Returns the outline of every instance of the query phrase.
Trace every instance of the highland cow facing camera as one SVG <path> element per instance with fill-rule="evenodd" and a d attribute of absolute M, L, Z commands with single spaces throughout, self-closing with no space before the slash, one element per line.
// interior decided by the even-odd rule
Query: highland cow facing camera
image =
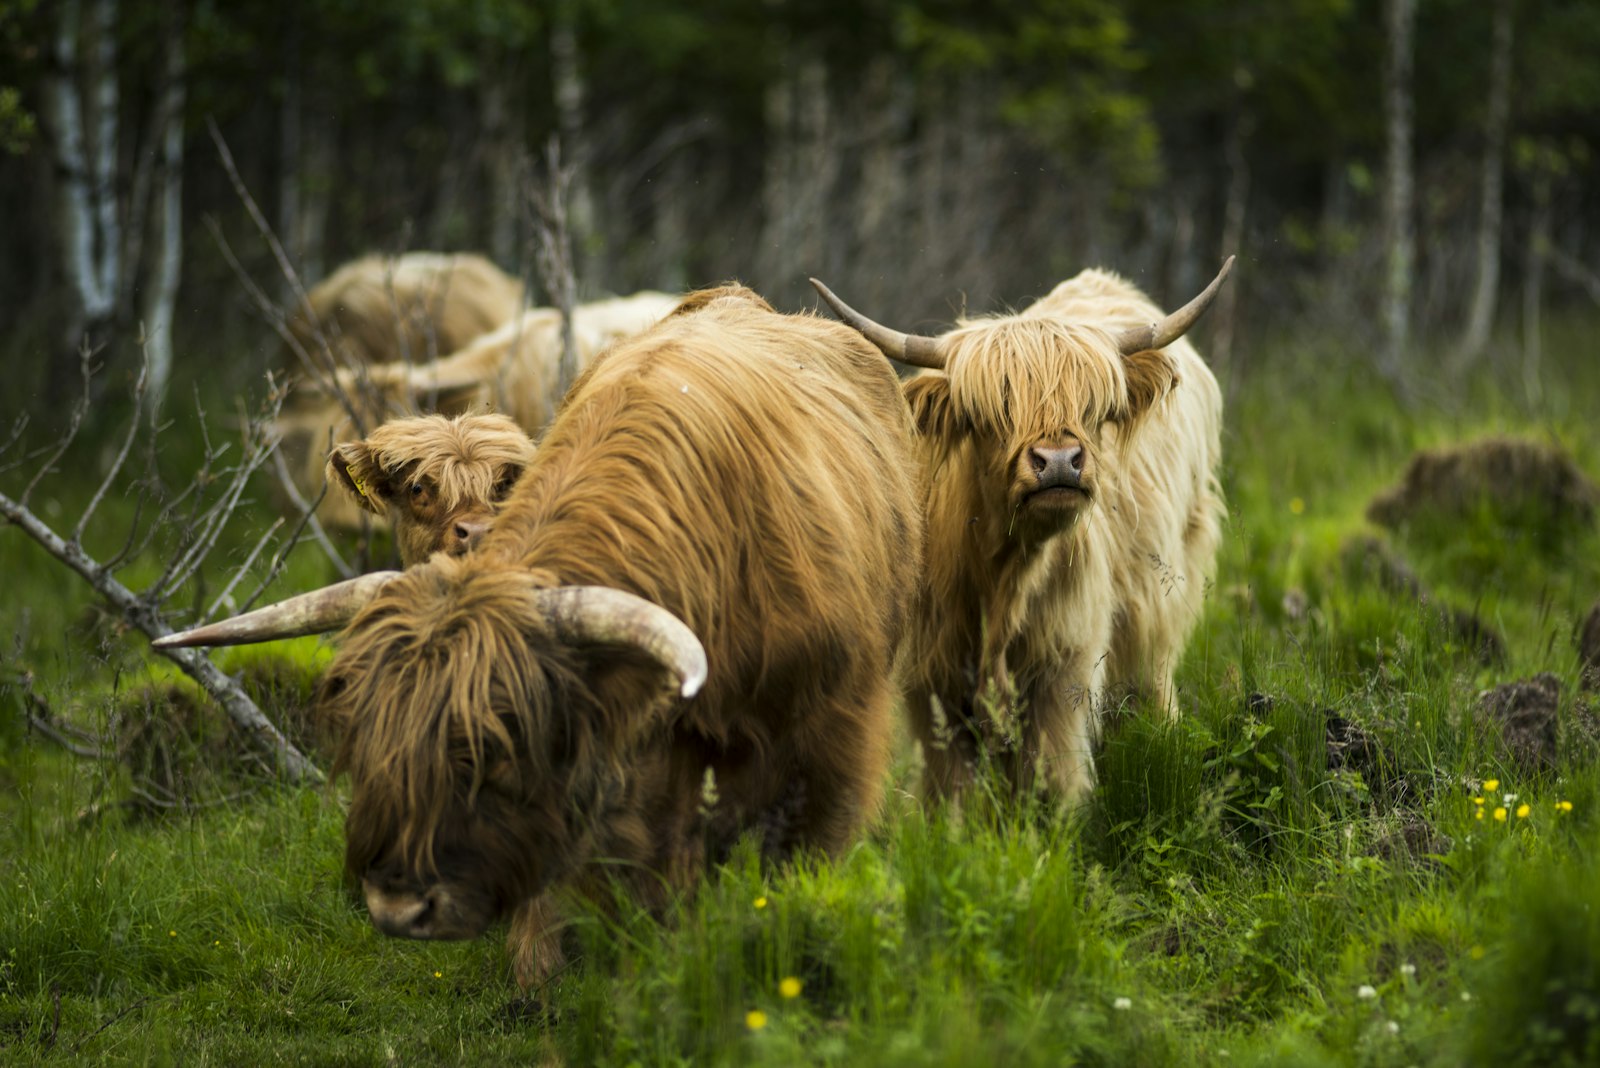
<path fill-rule="evenodd" d="M 847 327 L 808 315 L 779 315 L 750 290 L 734 286 L 698 294 L 648 333 L 610 349 L 577 382 L 481 545 L 465 557 L 438 556 L 399 575 L 368 576 L 161 643 L 222 644 L 349 625 L 322 687 L 319 713 L 342 737 L 338 766 L 351 780 L 346 857 L 377 927 L 393 936 L 469 938 L 509 914 L 516 973 L 525 983 L 547 973 L 558 958 L 548 891 L 565 883 L 599 893 L 616 877 L 649 904 L 691 884 L 745 832 L 758 835 L 766 855 L 844 848 L 877 810 L 890 754 L 893 658 L 911 608 L 922 544 L 912 426 L 894 374 L 878 352 Z"/>
<path fill-rule="evenodd" d="M 513 421 L 503 415 L 473 414 L 451 418 L 435 415 L 393 420 L 382 425 L 364 440 L 337 445 L 326 463 L 328 483 L 363 509 L 392 520 L 402 565 L 410 568 L 437 551 L 459 556 L 473 548 L 487 531 L 493 516 L 535 454 L 533 443 Z"/>
<path fill-rule="evenodd" d="M 1220 461 L 1221 395 L 1215 378 L 1182 334 L 1205 309 L 1231 262 L 1199 299 L 1166 318 L 1137 288 L 1107 271 L 1085 270 L 1021 313 L 967 321 L 938 339 L 900 334 L 861 316 L 816 283 L 835 311 L 896 359 L 937 370 L 908 380 L 904 389 L 922 438 L 928 542 L 917 611 L 904 658 L 908 709 L 926 757 L 925 792 L 937 796 L 960 792 L 981 760 L 991 760 L 1018 791 L 1039 788 L 1063 801 L 1080 799 L 1092 785 L 1091 743 L 1103 702 L 1137 694 L 1168 715 L 1177 713 L 1172 677 L 1212 576 L 1224 507 L 1215 475 Z"/>

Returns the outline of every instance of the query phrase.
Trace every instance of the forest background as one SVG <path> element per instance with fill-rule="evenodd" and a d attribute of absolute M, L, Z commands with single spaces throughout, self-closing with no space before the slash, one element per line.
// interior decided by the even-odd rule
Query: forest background
<path fill-rule="evenodd" d="M 223 389 L 255 385 L 277 343 L 227 257 L 285 302 L 290 294 L 221 163 L 222 142 L 307 285 L 356 254 L 412 248 L 481 250 L 535 283 L 531 202 L 552 136 L 573 172 L 569 203 L 580 297 L 742 279 L 787 309 L 811 302 L 805 276 L 819 275 L 875 317 L 907 327 L 937 327 L 961 312 L 1019 306 L 1085 265 L 1109 265 L 1172 303 L 1196 291 L 1228 252 L 1243 266 L 1217 313 L 1208 354 L 1226 377 L 1248 367 L 1249 338 L 1280 330 L 1339 336 L 1394 381 L 1436 373 L 1415 364 L 1413 338 L 1453 342 L 1454 374 L 1483 356 L 1538 365 L 1542 310 L 1600 297 L 1600 202 L 1593 179 L 1600 161 L 1600 6 L 1580 0 L 965 0 L 749 3 L 744 0 L 422 0 L 386 5 L 327 0 L 260 3 L 0 0 L 0 293 L 7 364 L 19 374 L 3 405 L 63 398 L 77 387 L 76 349 L 87 338 L 115 368 L 145 327 L 158 383 L 201 377 Z"/>

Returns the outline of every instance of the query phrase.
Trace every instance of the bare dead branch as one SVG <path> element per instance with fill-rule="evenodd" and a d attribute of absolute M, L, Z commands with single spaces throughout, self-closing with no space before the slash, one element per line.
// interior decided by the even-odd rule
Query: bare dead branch
<path fill-rule="evenodd" d="M 80 542 L 89 522 L 108 491 L 120 474 L 135 441 L 144 411 L 144 402 L 147 389 L 149 367 L 147 339 L 142 339 L 140 368 L 133 392 L 135 403 L 134 412 L 130 415 L 128 429 L 118 453 L 99 486 L 81 515 L 71 534 L 71 541 Z"/>
<path fill-rule="evenodd" d="M 201 618 L 201 622 L 208 622 L 214 618 L 228 600 L 232 592 L 243 578 L 258 556 L 285 522 L 284 518 L 280 516 L 274 520 L 253 546 L 243 563 L 237 568 L 233 576 L 218 595 Z"/>
<path fill-rule="evenodd" d="M 343 578 L 355 577 L 355 572 L 333 545 L 320 523 L 315 517 L 315 512 L 326 495 L 328 487 L 325 481 L 321 491 L 313 501 L 307 502 L 296 486 L 280 451 L 273 450 L 272 457 L 276 475 L 294 507 L 301 513 L 301 519 L 296 531 L 296 537 L 301 529 L 308 529 Z M 258 590 L 250 599 L 252 603 L 262 591 Z"/>
<path fill-rule="evenodd" d="M 99 350 L 91 347 L 86 337 L 80 346 L 80 374 L 84 388 L 69 417 L 68 426 L 56 443 L 52 455 L 38 469 L 33 478 L 27 485 L 19 499 L 25 508 L 37 484 L 54 469 L 55 465 L 70 447 L 76 437 L 91 402 L 92 358 Z"/>

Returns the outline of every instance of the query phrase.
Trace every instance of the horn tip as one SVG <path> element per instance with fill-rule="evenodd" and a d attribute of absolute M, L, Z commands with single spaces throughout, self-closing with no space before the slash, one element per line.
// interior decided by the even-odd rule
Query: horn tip
<path fill-rule="evenodd" d="M 187 648 L 192 644 L 190 640 L 191 632 L 178 632 L 154 639 L 151 644 L 153 648 L 160 649 Z"/>
<path fill-rule="evenodd" d="M 707 679 L 707 668 L 703 662 L 696 665 L 694 670 L 687 674 L 680 685 L 680 694 L 685 699 L 694 697 L 703 687 Z"/>

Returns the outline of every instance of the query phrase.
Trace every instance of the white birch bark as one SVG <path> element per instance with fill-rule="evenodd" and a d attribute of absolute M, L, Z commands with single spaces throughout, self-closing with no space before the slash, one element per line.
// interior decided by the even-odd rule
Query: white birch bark
<path fill-rule="evenodd" d="M 165 70 L 161 106 L 162 116 L 157 210 L 155 214 L 158 240 L 143 311 L 150 379 L 150 403 L 153 410 L 158 410 L 170 380 L 173 360 L 172 333 L 174 311 L 182 264 L 182 183 L 185 86 L 186 71 L 182 15 L 174 2 L 165 16 Z"/>

